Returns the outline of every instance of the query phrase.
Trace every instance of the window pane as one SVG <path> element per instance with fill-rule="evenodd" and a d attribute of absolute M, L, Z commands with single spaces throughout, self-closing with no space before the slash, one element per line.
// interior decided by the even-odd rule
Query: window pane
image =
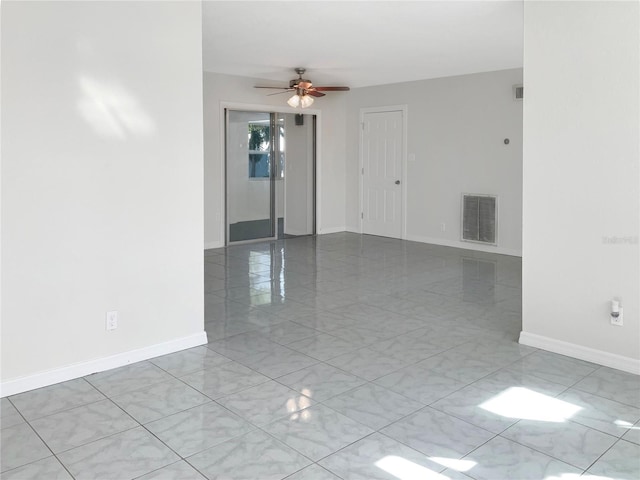
<path fill-rule="evenodd" d="M 270 125 L 267 123 L 255 123 L 251 122 L 248 124 L 249 178 L 269 178 L 270 174 L 269 167 L 270 133 Z"/>
<path fill-rule="evenodd" d="M 269 178 L 269 153 L 249 153 L 249 178 Z"/>

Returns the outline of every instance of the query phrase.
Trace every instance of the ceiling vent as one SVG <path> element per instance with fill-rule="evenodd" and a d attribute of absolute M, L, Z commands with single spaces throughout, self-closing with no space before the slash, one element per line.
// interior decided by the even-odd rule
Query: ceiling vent
<path fill-rule="evenodd" d="M 517 101 L 522 101 L 524 96 L 524 89 L 523 85 L 515 85 L 512 87 L 513 93 L 513 99 Z"/>
<path fill-rule="evenodd" d="M 463 194 L 462 199 L 462 240 L 465 241 L 496 245 L 497 229 L 497 197 L 489 195 L 481 195 Z"/>

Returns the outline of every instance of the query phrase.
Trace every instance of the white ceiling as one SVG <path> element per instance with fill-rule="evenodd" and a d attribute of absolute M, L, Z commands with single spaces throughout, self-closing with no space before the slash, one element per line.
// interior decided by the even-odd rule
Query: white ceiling
<path fill-rule="evenodd" d="M 268 79 L 280 85 L 295 77 L 293 67 L 307 67 L 306 78 L 311 78 L 316 85 L 344 85 L 359 87 L 521 67 L 523 43 L 523 0 L 478 1 L 402 1 L 222 1 L 208 0 L 203 3 L 204 70 L 213 72 Z"/>

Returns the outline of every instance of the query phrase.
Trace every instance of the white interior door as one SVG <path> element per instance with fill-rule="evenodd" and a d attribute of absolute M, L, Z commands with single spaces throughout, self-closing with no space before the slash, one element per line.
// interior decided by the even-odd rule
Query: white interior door
<path fill-rule="evenodd" d="M 364 112 L 363 117 L 362 142 L 363 189 L 362 206 L 362 229 L 363 233 L 396 238 L 402 238 L 402 195 L 403 121 L 403 111 L 382 111 L 380 112 Z"/>

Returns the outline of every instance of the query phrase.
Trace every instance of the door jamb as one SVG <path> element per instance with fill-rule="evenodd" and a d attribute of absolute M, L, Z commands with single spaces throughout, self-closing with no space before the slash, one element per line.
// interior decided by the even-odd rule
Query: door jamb
<path fill-rule="evenodd" d="M 407 104 L 396 105 L 360 108 L 359 119 L 359 194 L 359 210 L 361 214 L 359 220 L 359 231 L 363 234 L 364 190 L 364 159 L 363 155 L 364 129 L 364 116 L 368 113 L 380 113 L 398 111 L 402 112 L 402 149 L 401 166 L 402 172 L 401 179 L 402 183 L 401 204 L 401 239 L 406 240 L 407 236 L 407 207 L 407 160 L 408 156 L 407 151 L 407 144 L 408 134 L 407 130 L 408 120 L 408 108 Z"/>

